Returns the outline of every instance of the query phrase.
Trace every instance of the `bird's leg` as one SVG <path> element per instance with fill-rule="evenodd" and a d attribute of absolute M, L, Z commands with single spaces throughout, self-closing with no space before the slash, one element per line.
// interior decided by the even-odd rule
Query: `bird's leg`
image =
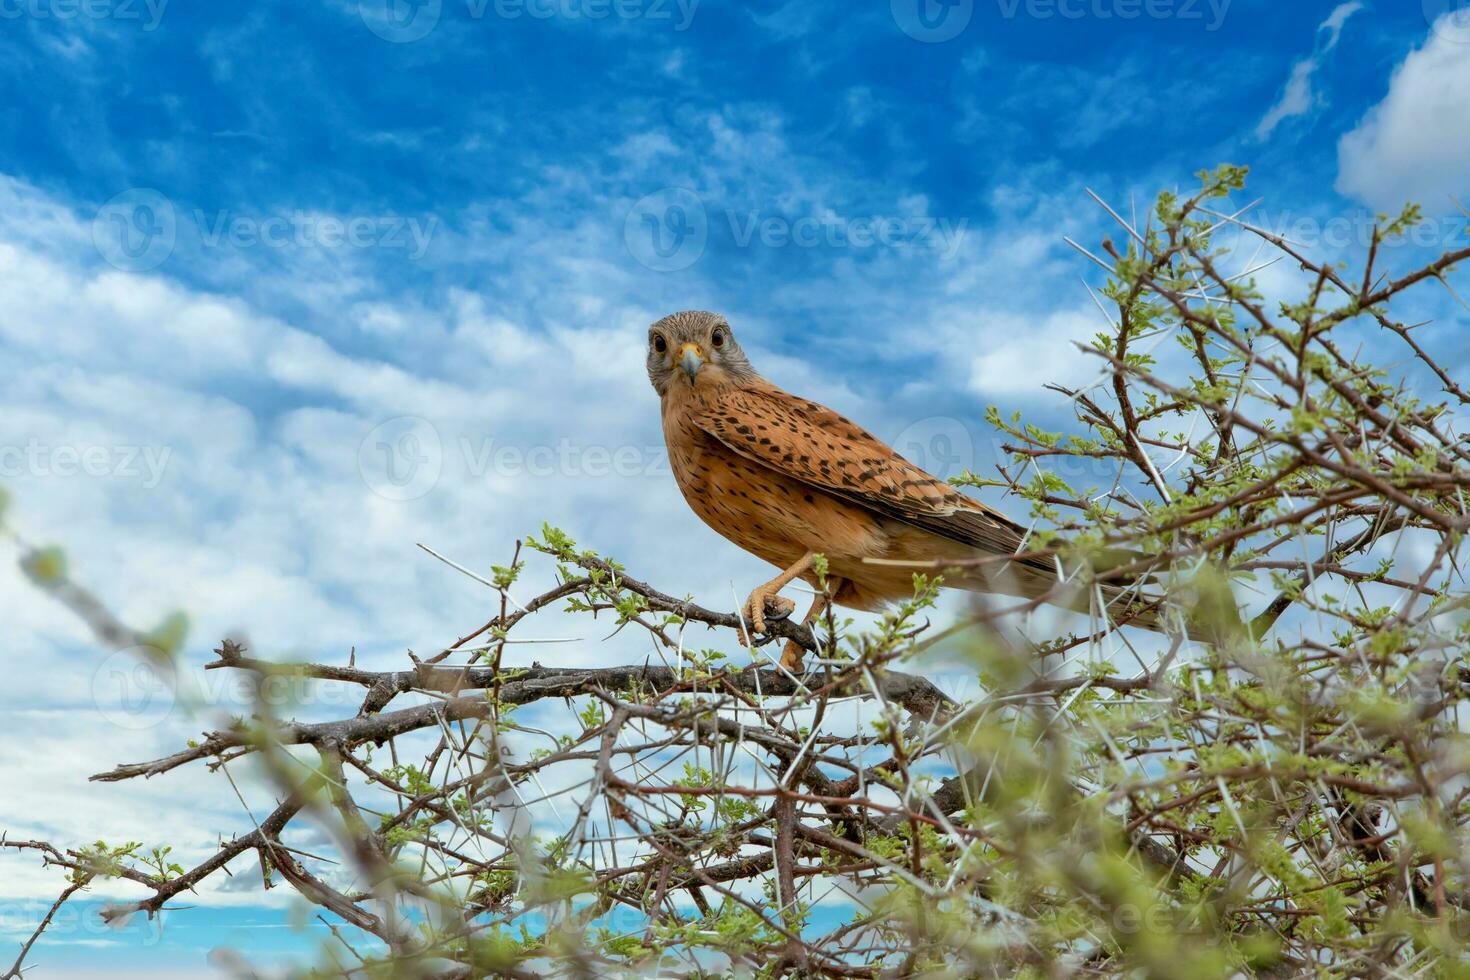
<path fill-rule="evenodd" d="M 796 673 L 802 670 L 802 661 L 805 651 L 803 647 L 794 640 L 788 639 L 782 652 L 781 665 L 790 672 Z M 824 591 L 817 594 L 802 624 L 809 627 L 821 617 L 832 604 L 829 592 Z"/>
<path fill-rule="evenodd" d="M 752 591 L 744 606 L 744 610 L 753 633 L 765 634 L 766 630 L 766 620 L 765 606 L 768 599 L 779 611 L 780 616 L 789 615 L 795 608 L 795 603 L 778 595 L 779 590 L 813 566 L 815 552 L 806 552 L 803 557 L 772 580 Z"/>

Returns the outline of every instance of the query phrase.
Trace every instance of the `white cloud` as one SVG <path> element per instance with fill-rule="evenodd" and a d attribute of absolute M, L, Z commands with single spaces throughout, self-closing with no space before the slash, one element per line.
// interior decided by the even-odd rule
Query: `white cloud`
<path fill-rule="evenodd" d="M 0 351 L 9 363 L 25 363 L 0 391 L 0 433 L 14 525 L 30 539 L 64 544 L 75 576 L 137 628 L 149 629 L 176 607 L 192 615 L 189 667 L 195 672 L 221 637 L 243 629 L 259 653 L 341 662 L 355 645 L 360 664 L 398 666 L 405 648 L 436 649 L 483 619 L 484 589 L 415 549 L 421 540 L 479 568 L 507 558 L 513 541 L 548 519 L 639 568 L 692 568 L 681 585 L 720 605 L 728 585 L 768 575 L 759 561 L 721 547 L 683 505 L 666 469 L 616 476 L 556 458 L 547 473 L 501 472 L 478 453 L 484 440 L 516 448 L 658 446 L 657 401 L 641 374 L 641 342 L 649 313 L 608 309 L 627 302 L 628 285 L 594 279 L 583 265 L 581 289 L 602 299 L 596 325 L 533 330 L 520 313 L 490 317 L 480 294 L 454 293 L 435 327 L 413 301 L 376 301 L 357 310 L 423 360 L 415 368 L 358 353 L 262 313 L 241 299 L 206 294 L 159 275 L 129 276 L 98 263 L 84 224 L 34 188 L 0 179 L 6 221 L 0 221 Z M 0 617 L 7 622 L 7 649 L 19 652 L 0 703 L 14 721 L 46 736 L 0 746 L 0 828 L 73 846 L 102 836 L 171 843 L 186 864 L 248 822 L 226 782 L 198 768 L 137 785 L 90 784 L 86 778 L 117 763 L 166 755 L 240 703 L 219 691 L 195 715 L 178 710 L 152 729 L 120 730 L 94 702 L 94 677 L 105 656 L 71 616 L 25 583 L 8 541 L 0 549 Z M 442 476 L 423 498 L 400 502 L 378 496 L 360 468 L 359 447 L 383 418 L 406 413 L 428 419 L 441 438 Z M 56 465 L 58 450 L 118 452 L 132 446 L 168 453 L 162 477 L 150 487 L 141 472 L 75 473 Z M 52 893 L 56 877 L 8 855 L 4 891 L 11 895 Z M 570 643 L 554 651 L 562 663 L 597 662 L 637 641 L 631 635 L 610 645 Z M 541 630 L 568 635 L 554 612 Z M 524 587 L 541 588 L 551 571 L 543 567 Z"/>
<path fill-rule="evenodd" d="M 1257 140 L 1265 141 L 1280 123 L 1289 118 L 1305 115 L 1312 107 L 1314 100 L 1312 79 L 1318 66 L 1315 59 L 1306 59 L 1295 64 L 1280 97 L 1258 124 L 1255 133 Z"/>
<path fill-rule="evenodd" d="M 1094 309 L 1058 311 L 1043 318 L 1007 313 L 984 318 L 982 326 L 990 340 L 977 345 L 981 352 L 970 361 L 969 388 L 983 398 L 1002 401 L 1040 397 L 1047 394 L 1042 387 L 1045 382 L 1071 386 L 1084 383 L 1100 374 L 1104 362 L 1079 350 L 1076 345 L 1087 342 L 1103 328 L 1102 316 Z"/>
<path fill-rule="evenodd" d="M 1326 31 L 1329 36 L 1323 45 L 1323 51 L 1330 51 L 1337 45 L 1343 28 L 1349 18 L 1365 8 L 1365 4 L 1356 0 L 1351 0 L 1336 7 L 1322 23 L 1318 29 L 1320 33 Z"/>
<path fill-rule="evenodd" d="M 1055 233 L 1065 195 L 1017 204 L 999 257 L 967 234 L 952 258 L 925 247 L 848 250 L 835 257 L 753 249 L 733 264 L 710 260 L 679 279 L 640 271 L 624 254 L 621 215 L 660 160 L 715 200 L 768 213 L 844 216 L 927 214 L 931 202 L 903 188 L 804 165 L 787 145 L 779 116 L 734 108 L 706 118 L 699 147 L 682 147 L 655 130 L 625 146 L 628 172 L 611 190 L 573 169 L 546 173 L 546 182 L 480 234 L 474 213 L 445 217 L 446 251 L 484 271 L 481 290 L 453 268 L 443 292 L 379 289 L 367 255 L 178 254 L 209 268 L 208 287 L 186 285 L 167 274 L 127 275 L 98 262 L 87 221 L 40 190 L 0 176 L 0 355 L 24 365 L 0 391 L 0 446 L 148 447 L 169 452 L 163 478 L 151 487 L 125 473 L 95 478 L 30 471 L 0 478 L 14 495 L 13 521 L 28 537 L 65 544 L 74 574 L 132 624 L 148 629 L 176 608 L 194 617 L 188 664 L 195 672 L 221 637 L 242 632 L 261 655 L 344 662 L 351 647 L 365 666 L 402 666 L 404 649 L 434 650 L 484 620 L 484 588 L 415 549 L 421 541 L 476 569 L 507 560 L 513 541 L 548 520 L 660 585 L 722 608 L 770 570 L 705 528 L 684 504 L 662 459 L 657 403 L 642 370 L 646 324 L 674 308 L 709 305 L 720 294 L 702 278 L 740 276 L 722 294 L 754 295 L 747 309 L 727 308 L 756 364 L 777 383 L 829 403 L 888 439 L 937 410 L 927 394 L 866 406 L 847 354 L 884 360 L 913 340 L 907 358 L 953 406 L 964 403 L 965 362 L 953 352 L 1000 341 L 973 373 L 992 393 L 1030 395 L 1063 364 L 1025 356 L 1023 326 L 1038 321 L 1051 351 L 1096 329 L 1088 314 L 1024 315 L 1052 304 L 1057 271 L 1076 274 Z M 239 705 L 225 694 L 141 732 L 119 731 L 94 703 L 93 678 L 104 655 L 66 612 L 28 587 L 8 546 L 0 551 L 0 608 L 11 650 L 26 651 L 0 706 L 36 729 L 66 728 L 42 754 L 20 741 L 0 750 L 0 827 L 73 844 L 101 834 L 172 843 L 185 864 L 248 823 L 226 782 L 196 767 L 137 785 L 88 784 L 85 777 L 115 764 L 165 755 Z M 425 496 L 401 502 L 378 494 L 359 452 L 377 425 L 396 416 L 420 416 L 433 431 L 440 474 Z M 551 656 L 566 664 L 643 659 L 649 647 L 629 631 L 604 644 L 600 627 L 552 613 L 538 616 L 531 636 L 587 636 L 587 642 L 514 648 L 520 664 Z M 55 879 L 34 868 L 5 879 L 12 893 L 47 895 Z M 632 448 L 641 465 L 624 476 L 608 472 L 604 452 Z M 994 321 L 974 309 L 1001 290 L 1015 309 Z M 859 309 L 886 337 L 850 331 L 844 317 Z M 523 584 L 530 595 L 552 579 L 543 564 Z M 816 324 L 812 338 L 772 313 Z M 257 809 L 271 805 L 258 785 L 245 790 Z M 776 268 L 811 262 L 811 277 Z M 207 890 L 200 902 L 232 900 Z"/>
<path fill-rule="evenodd" d="M 1411 199 L 1434 208 L 1445 205 L 1445 195 L 1470 195 L 1470 59 L 1470 38 L 1452 28 L 1452 12 L 1435 29 L 1423 46 L 1412 51 L 1394 71 L 1386 98 L 1368 112 L 1360 124 L 1340 140 L 1338 190 L 1384 211 L 1395 211 Z"/>
<path fill-rule="evenodd" d="M 1313 79 L 1325 56 L 1337 47 L 1344 26 L 1350 17 L 1364 8 L 1364 4 L 1358 0 L 1351 0 L 1338 5 L 1318 27 L 1316 47 L 1312 55 L 1295 63 L 1278 100 L 1268 111 L 1257 126 L 1254 136 L 1264 142 L 1284 120 L 1307 114 L 1317 102 L 1313 84 Z"/>
<path fill-rule="evenodd" d="M 606 260 L 621 245 L 542 228 L 528 236 L 507 282 L 539 280 L 556 295 L 533 320 L 521 300 L 455 288 L 427 312 L 418 298 L 373 298 L 347 289 L 349 320 L 339 339 L 325 339 L 262 312 L 242 298 L 199 291 L 161 275 L 125 275 L 97 261 L 85 223 L 32 187 L 0 178 L 0 194 L 13 204 L 0 224 L 0 353 L 27 366 L 0 389 L 0 448 L 36 447 L 43 460 L 0 477 L 14 498 L 11 520 L 28 538 L 64 544 L 73 573 L 130 623 L 147 630 L 173 609 L 187 610 L 194 622 L 187 663 L 194 673 L 220 638 L 243 630 L 260 654 L 342 662 L 355 645 L 359 664 L 399 667 L 405 649 L 437 649 L 484 619 L 484 589 L 414 548 L 422 541 L 475 568 L 506 560 L 514 540 L 549 520 L 639 572 L 718 607 L 770 572 L 763 563 L 727 545 L 687 510 L 661 458 L 657 402 L 642 371 L 642 341 L 647 323 L 668 310 L 658 290 Z M 217 690 L 193 713 L 177 709 L 153 729 L 120 730 L 94 701 L 94 678 L 105 655 L 69 614 L 25 583 L 7 543 L 0 552 L 0 607 L 10 650 L 26 652 L 0 701 L 16 722 L 51 734 L 0 748 L 0 828 L 73 845 L 101 836 L 173 843 L 185 864 L 206 855 L 215 840 L 249 824 L 226 782 L 197 767 L 137 785 L 90 784 L 86 777 L 120 763 L 165 755 L 242 704 Z M 379 422 L 400 414 L 425 418 L 437 435 L 442 474 L 424 497 L 400 502 L 379 495 L 361 469 L 360 448 Z M 538 617 L 532 636 L 587 636 L 589 642 L 514 649 L 524 662 L 552 655 L 566 665 L 645 657 L 648 645 L 630 632 L 603 644 L 600 629 L 552 613 Z M 161 479 L 148 486 L 139 474 L 63 475 L 47 462 L 58 447 L 167 451 Z M 851 412 L 858 397 L 808 362 L 761 352 L 758 330 L 746 342 L 771 375 Z M 54 875 L 6 860 L 6 892 L 42 896 L 54 890 Z M 633 448 L 640 465 L 625 474 L 610 472 L 603 454 Z M 356 350 L 362 328 L 395 346 L 377 357 Z M 529 595 L 550 583 L 551 568 L 542 565 L 523 585 Z M 508 447 L 516 454 L 508 469 L 493 451 Z M 247 798 L 264 808 L 270 801 L 247 784 Z"/>

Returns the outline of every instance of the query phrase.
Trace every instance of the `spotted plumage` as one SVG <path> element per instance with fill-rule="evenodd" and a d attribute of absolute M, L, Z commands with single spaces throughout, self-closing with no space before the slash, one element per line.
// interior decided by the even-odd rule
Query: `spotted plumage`
<path fill-rule="evenodd" d="M 849 419 L 815 402 L 789 394 L 759 376 L 750 365 L 723 316 L 704 312 L 676 313 L 651 325 L 647 369 L 661 400 L 663 428 L 675 478 L 687 502 L 700 518 L 730 541 L 784 570 L 781 575 L 752 592 L 744 610 L 759 633 L 770 605 L 789 612 L 791 604 L 776 593 L 796 577 L 816 584 L 811 557 L 819 553 L 827 559 L 832 602 L 870 610 L 911 595 L 913 568 L 871 561 L 913 562 L 956 561 L 1018 553 L 1025 535 L 1013 521 L 914 465 Z M 1046 561 L 1017 559 L 947 573 L 946 585 L 1026 596 L 1043 594 L 1056 583 L 1055 566 Z M 799 667 L 801 648 L 789 643 L 782 662 Z M 820 595 L 806 619 L 809 623 L 826 608 Z"/>

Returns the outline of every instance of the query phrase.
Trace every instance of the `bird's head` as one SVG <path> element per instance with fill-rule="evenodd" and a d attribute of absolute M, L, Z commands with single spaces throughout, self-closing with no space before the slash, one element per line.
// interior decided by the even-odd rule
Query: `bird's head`
<path fill-rule="evenodd" d="M 650 380 L 660 396 L 665 396 L 677 385 L 686 385 L 692 388 L 737 383 L 757 376 L 737 342 L 726 318 L 719 314 L 701 311 L 686 311 L 672 314 L 652 324 L 648 337 L 647 368 Z"/>

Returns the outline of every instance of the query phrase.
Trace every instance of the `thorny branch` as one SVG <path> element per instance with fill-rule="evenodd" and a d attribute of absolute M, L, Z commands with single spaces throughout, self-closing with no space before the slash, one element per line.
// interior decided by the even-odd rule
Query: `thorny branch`
<path fill-rule="evenodd" d="M 1027 555 L 1057 557 L 1057 589 L 1038 600 L 1000 600 L 942 632 L 927 629 L 936 583 L 919 574 L 914 599 L 865 630 L 833 616 L 816 632 L 782 619 L 754 638 L 740 619 L 659 590 L 549 528 L 493 573 L 493 616 L 434 655 L 385 671 L 335 661 L 283 664 L 226 639 L 207 668 L 246 676 L 260 693 L 253 711 L 161 759 L 122 764 L 94 779 L 166 778 L 184 767 L 256 772 L 276 801 L 266 817 L 187 867 L 148 863 L 136 847 L 63 850 L 43 841 L 0 841 L 0 852 L 33 855 L 68 875 L 66 887 L 19 953 L 13 977 L 61 904 L 105 878 L 141 892 L 107 915 L 156 914 L 226 871 L 283 880 L 322 911 L 332 935 L 316 976 L 752 975 L 903 976 L 1410 976 L 1461 968 L 1466 933 L 1470 751 L 1459 710 L 1470 694 L 1470 598 L 1460 573 L 1470 450 L 1456 432 L 1470 397 L 1427 340 L 1392 314 L 1400 293 L 1443 278 L 1470 256 L 1463 249 L 1396 277 L 1378 268 L 1405 218 L 1376 231 L 1360 278 L 1215 204 L 1242 186 L 1243 172 L 1225 167 L 1188 201 L 1164 194 L 1143 228 L 1103 205 L 1127 238 L 1084 254 L 1107 271 L 1108 328 L 1089 349 L 1101 369 L 1097 384 L 1061 391 L 1077 420 L 1066 434 L 990 413 L 1008 439 L 997 485 L 1029 502 L 1036 520 Z M 518 628 L 558 606 L 646 640 L 644 662 L 607 668 L 514 666 Z M 1299 267 L 1307 299 L 1273 310 L 1217 242 L 1226 231 L 1253 235 Z M 148 643 L 31 550 L 32 579 L 77 611 L 109 646 Z M 281 677 L 353 691 L 354 714 L 305 720 L 285 718 L 265 692 Z M 1164 634 L 1118 628 L 1098 585 L 1140 585 L 1164 600 Z M 1346 353 L 1365 337 L 1401 344 L 1423 377 L 1396 376 Z M 1094 594 L 1086 629 L 1056 637 L 1041 606 Z M 793 677 L 763 652 L 770 639 L 793 639 L 813 654 L 814 672 Z M 524 602 L 512 595 L 533 560 L 555 565 L 555 581 Z M 332 855 L 307 853 L 293 833 L 304 821 L 328 830 Z M 1433 404 L 1413 396 L 1422 377 L 1452 400 Z M 1096 483 L 1075 487 L 1052 467 L 1061 461 Z M 747 644 L 755 663 L 726 658 Z"/>

